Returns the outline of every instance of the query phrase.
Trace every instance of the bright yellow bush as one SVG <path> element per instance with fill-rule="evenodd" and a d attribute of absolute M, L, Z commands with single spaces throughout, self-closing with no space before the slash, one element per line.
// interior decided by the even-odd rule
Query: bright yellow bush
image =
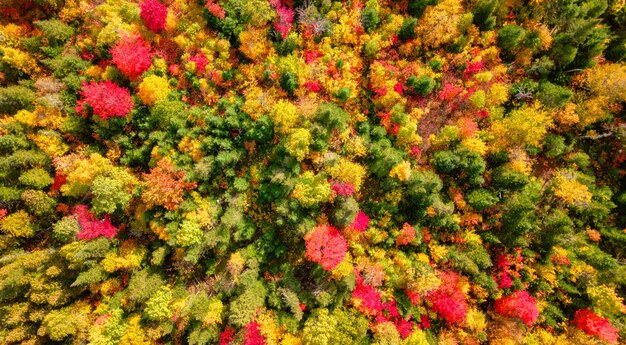
<path fill-rule="evenodd" d="M 0 220 L 0 231 L 12 237 L 33 237 L 35 230 L 33 225 L 28 214 L 24 210 L 20 210 L 1 219 Z"/>
<path fill-rule="evenodd" d="M 137 94 L 144 104 L 149 105 L 153 105 L 158 102 L 166 99 L 170 91 L 169 81 L 165 78 L 154 75 L 151 75 L 143 79 L 138 88 L 138 92 Z"/>
<path fill-rule="evenodd" d="M 336 164 L 332 166 L 327 168 L 327 172 L 330 174 L 333 179 L 343 182 L 351 183 L 357 191 L 361 189 L 366 173 L 366 169 L 361 165 L 357 163 L 352 162 L 346 159 L 342 158 Z"/>
<path fill-rule="evenodd" d="M 288 133 L 293 127 L 297 124 L 299 117 L 298 111 L 296 106 L 290 102 L 285 100 L 280 100 L 273 106 L 269 114 L 271 119 L 274 123 L 277 132 L 284 134 Z"/>
<path fill-rule="evenodd" d="M 554 194 L 570 205 L 583 204 L 590 204 L 593 194 L 589 191 L 587 186 L 577 181 L 577 176 L 575 172 L 564 170 L 560 170 L 555 174 L 554 181 L 555 187 Z"/>

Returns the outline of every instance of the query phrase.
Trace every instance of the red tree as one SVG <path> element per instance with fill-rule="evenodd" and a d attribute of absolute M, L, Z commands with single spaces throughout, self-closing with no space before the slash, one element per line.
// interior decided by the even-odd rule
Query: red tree
<path fill-rule="evenodd" d="M 604 341 L 611 343 L 617 343 L 619 335 L 618 334 L 619 330 L 611 325 L 608 319 L 602 317 L 596 314 L 592 311 L 588 309 L 577 310 L 573 322 L 576 327 L 586 332 L 587 334 L 595 336 Z"/>
<path fill-rule="evenodd" d="M 110 51 L 113 63 L 117 66 L 118 69 L 132 80 L 133 80 L 149 69 L 152 63 L 152 55 L 150 46 L 139 36 L 133 37 L 125 37 L 119 40 Z"/>
<path fill-rule="evenodd" d="M 458 285 L 458 274 L 451 272 L 441 274 L 442 285 L 438 289 L 428 295 L 427 298 L 432 304 L 434 310 L 449 323 L 458 323 L 464 321 L 468 307 L 465 297 Z"/>
<path fill-rule="evenodd" d="M 77 238 L 81 240 L 91 240 L 100 236 L 104 236 L 110 239 L 114 237 L 117 233 L 117 230 L 110 222 L 109 216 L 107 214 L 103 220 L 96 219 L 93 213 L 88 210 L 88 206 L 84 205 L 78 205 L 73 208 L 73 212 L 79 223 L 81 229 L 77 234 Z"/>
<path fill-rule="evenodd" d="M 128 89 L 120 87 L 110 81 L 99 82 L 83 83 L 82 87 L 82 91 L 79 92 L 81 99 L 77 102 L 76 111 L 80 113 L 86 110 L 85 105 L 89 106 L 95 114 L 103 120 L 113 117 L 126 117 L 133 107 L 133 101 Z"/>
<path fill-rule="evenodd" d="M 526 290 L 516 290 L 513 294 L 501 297 L 501 298 L 495 301 L 495 311 L 505 316 L 521 319 L 528 327 L 535 323 L 539 314 L 536 301 Z"/>
<path fill-rule="evenodd" d="M 325 271 L 330 271 L 336 267 L 344 258 L 346 254 L 348 246 L 346 240 L 336 228 L 328 225 L 322 225 L 318 226 L 304 236 L 306 248 L 305 256 L 307 259 L 320 264 Z"/>
<path fill-rule="evenodd" d="M 246 325 L 245 330 L 244 342 L 243 345 L 262 345 L 266 344 L 265 340 L 261 334 L 258 323 L 253 321 Z"/>
<path fill-rule="evenodd" d="M 156 33 L 166 28 L 167 9 L 167 5 L 162 4 L 157 0 L 146 0 L 141 3 L 141 13 L 140 15 L 145 24 L 147 28 Z"/>
<path fill-rule="evenodd" d="M 366 230 L 369 224 L 370 219 L 364 212 L 360 211 L 359 212 L 353 221 L 350 225 L 351 228 L 359 232 L 362 232 Z"/>

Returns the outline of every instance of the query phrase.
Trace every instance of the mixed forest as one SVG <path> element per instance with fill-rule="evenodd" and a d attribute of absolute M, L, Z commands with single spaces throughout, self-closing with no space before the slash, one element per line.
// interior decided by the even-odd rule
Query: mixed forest
<path fill-rule="evenodd" d="M 626 342 L 626 0 L 0 0 L 0 343 L 124 345 L 163 344 L 278 345 L 617 344 Z"/>

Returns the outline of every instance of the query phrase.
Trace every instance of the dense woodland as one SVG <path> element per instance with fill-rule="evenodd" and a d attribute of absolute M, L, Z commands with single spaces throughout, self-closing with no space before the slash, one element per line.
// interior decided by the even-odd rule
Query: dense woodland
<path fill-rule="evenodd" d="M 626 342 L 626 0 L 359 0 L 0 0 L 0 344 L 167 344 L 274 345 L 597 344 Z"/>

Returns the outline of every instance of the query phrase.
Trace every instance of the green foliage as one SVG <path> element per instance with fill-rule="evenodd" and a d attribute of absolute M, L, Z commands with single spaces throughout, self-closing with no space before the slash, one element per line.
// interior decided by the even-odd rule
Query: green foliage
<path fill-rule="evenodd" d="M 55 207 L 57 203 L 55 199 L 51 197 L 42 191 L 38 190 L 26 190 L 21 194 L 21 198 L 25 205 L 28 210 L 33 214 L 40 216 L 49 215 L 55 213 Z"/>
<path fill-rule="evenodd" d="M 79 224 L 77 220 L 73 217 L 65 217 L 55 223 L 52 229 L 52 236 L 57 240 L 63 243 L 67 243 L 74 239 L 76 235 L 80 230 Z"/>
<path fill-rule="evenodd" d="M 590 66 L 592 59 L 603 51 L 608 33 L 605 27 L 597 25 L 599 18 L 607 8 L 607 0 L 595 0 L 587 2 L 563 0 L 555 0 L 546 4 L 546 14 L 545 21 L 552 28 L 554 41 L 550 55 L 560 69 L 573 68 L 584 68 Z"/>
<path fill-rule="evenodd" d="M 311 317 L 305 323 L 303 333 L 304 344 L 317 345 L 344 344 L 353 344 L 355 345 L 364 343 L 368 327 L 366 319 L 361 316 L 346 312 L 340 309 L 336 309 L 331 312 L 326 308 L 315 310 Z"/>
<path fill-rule="evenodd" d="M 496 23 L 496 18 L 493 14 L 498 4 L 498 0 L 480 0 L 474 7 L 472 10 L 473 16 L 473 23 L 482 30 L 486 31 L 494 28 Z"/>
<path fill-rule="evenodd" d="M 428 94 L 432 93 L 436 85 L 435 80 L 425 75 L 418 77 L 412 76 L 407 79 L 407 85 L 415 90 L 419 95 L 424 96 L 428 95 Z"/>
<path fill-rule="evenodd" d="M 407 9 L 409 14 L 417 18 L 421 18 L 425 10 L 428 6 L 432 6 L 436 5 L 441 1 L 437 0 L 409 0 L 408 7 Z"/>
<path fill-rule="evenodd" d="M 538 92 L 538 96 L 542 103 L 550 107 L 556 108 L 561 107 L 568 103 L 573 96 L 573 92 L 567 88 L 553 84 L 549 82 L 544 82 L 540 84 Z"/>
<path fill-rule="evenodd" d="M 32 104 L 35 99 L 35 93 L 30 89 L 24 86 L 20 86 L 14 85 L 0 88 L 0 114 L 7 114 L 11 115 L 23 109 L 27 109 L 29 110 L 33 108 Z"/>
<path fill-rule="evenodd" d="M 69 307 L 59 310 L 53 310 L 44 317 L 42 323 L 42 328 L 52 341 L 61 341 L 69 336 L 74 335 L 81 331 L 88 325 L 89 321 L 88 316 L 81 312 L 77 312 L 76 308 Z"/>
<path fill-rule="evenodd" d="M 38 189 L 43 189 L 47 187 L 53 183 L 53 179 L 45 169 L 39 168 L 35 168 L 26 171 L 20 175 L 19 180 L 23 185 L 31 187 Z"/>
<path fill-rule="evenodd" d="M 492 172 L 493 185 L 499 188 L 507 190 L 514 191 L 522 189 L 529 182 L 527 176 L 521 173 L 505 167 L 499 167 Z"/>
<path fill-rule="evenodd" d="M 526 245 L 528 240 L 525 235 L 537 232 L 539 227 L 537 220 L 536 207 L 540 198 L 539 189 L 541 187 L 534 184 L 530 184 L 521 191 L 509 197 L 503 207 L 501 222 L 502 222 L 502 228 L 498 235 L 501 241 L 506 245 L 512 247 Z"/>
<path fill-rule="evenodd" d="M 402 24 L 398 33 L 398 38 L 402 41 L 406 41 L 415 38 L 416 34 L 415 29 L 417 25 L 417 19 L 413 17 L 407 17 Z"/>
<path fill-rule="evenodd" d="M 133 273 L 128 283 L 128 286 L 125 290 L 125 295 L 131 302 L 138 303 L 142 303 L 147 301 L 156 294 L 165 282 L 159 274 L 152 273 L 147 269 L 142 269 Z"/>
<path fill-rule="evenodd" d="M 267 290 L 263 283 L 259 281 L 254 281 L 245 285 L 242 290 L 232 301 L 230 305 L 229 320 L 234 324 L 238 326 L 243 326 L 249 323 L 252 319 L 258 308 L 263 307 L 267 293 Z"/>
<path fill-rule="evenodd" d="M 347 226 L 352 223 L 356 216 L 359 211 L 359 206 L 357 202 L 354 198 L 347 198 L 336 202 L 334 210 L 333 217 L 334 223 L 338 226 L 343 227 Z"/>
<path fill-rule="evenodd" d="M 87 286 L 101 282 L 105 280 L 108 276 L 105 270 L 99 265 L 94 265 L 89 269 L 82 272 L 77 276 L 75 281 L 73 282 L 71 286 Z"/>
<path fill-rule="evenodd" d="M 74 29 L 70 26 L 69 26 L 58 20 L 54 19 L 50 20 L 37 21 L 33 23 L 38 29 L 42 31 L 48 42 L 52 46 L 61 44 L 68 40 L 74 33 Z"/>
<path fill-rule="evenodd" d="M 201 228 L 199 223 L 196 221 L 187 219 L 183 220 L 180 226 L 176 226 L 173 232 L 174 243 L 178 246 L 187 247 L 201 243 L 204 236 L 204 233 Z"/>
<path fill-rule="evenodd" d="M 168 128 L 176 129 L 183 128 L 185 124 L 187 117 L 186 115 L 187 111 L 185 103 L 179 101 L 175 101 L 163 100 L 165 101 L 157 102 L 150 110 L 150 115 L 148 118 L 149 126 L 157 126 L 163 129 L 170 129 Z"/>
<path fill-rule="evenodd" d="M 297 77 L 294 73 L 290 72 L 283 73 L 280 79 L 280 86 L 291 96 L 293 96 L 295 91 L 298 87 L 298 81 Z"/>
<path fill-rule="evenodd" d="M 513 24 L 507 24 L 502 27 L 498 32 L 498 44 L 504 51 L 509 52 L 513 51 L 518 45 L 520 43 L 524 33 L 524 29 L 517 25 Z"/>
<path fill-rule="evenodd" d="M 299 201 L 302 206 L 306 208 L 311 208 L 319 206 L 319 204 L 328 200 L 330 195 L 330 185 L 327 180 L 326 177 L 320 174 L 316 175 L 309 171 L 307 171 L 298 179 L 292 192 L 292 197 Z"/>
<path fill-rule="evenodd" d="M 381 22 L 379 14 L 378 6 L 377 1 L 371 1 L 371 0 L 366 3 L 366 6 L 363 10 L 361 14 L 361 21 L 364 28 L 366 32 L 370 32 L 374 29 L 378 28 Z M 370 5 L 371 3 L 376 5 Z"/>
<path fill-rule="evenodd" d="M 484 181 L 481 175 L 486 170 L 486 163 L 482 157 L 475 152 L 462 149 L 458 149 L 454 151 L 446 150 L 437 151 L 433 156 L 432 165 L 438 173 L 445 174 L 450 174 L 456 172 L 462 172 L 461 178 L 468 181 L 469 184 L 474 185 L 481 185 Z"/>
<path fill-rule="evenodd" d="M 554 158 L 559 156 L 563 154 L 567 151 L 568 147 L 565 143 L 565 137 L 558 135 L 549 135 L 544 138 L 543 147 L 544 154 L 549 158 Z"/>
<path fill-rule="evenodd" d="M 157 292 L 146 301 L 146 307 L 144 313 L 148 320 L 155 321 L 162 321 L 170 319 L 172 315 L 172 311 L 169 306 L 169 304 L 172 299 L 173 295 L 171 289 L 167 286 L 161 286 Z"/>
<path fill-rule="evenodd" d="M 493 192 L 486 189 L 477 189 L 467 192 L 466 199 L 470 206 L 476 210 L 483 210 L 493 206 L 498 203 L 499 199 Z"/>
<path fill-rule="evenodd" d="M 95 178 L 91 187 L 91 191 L 94 196 L 92 202 L 92 211 L 99 214 L 104 213 L 112 213 L 119 209 L 123 210 L 128 204 L 132 197 L 128 192 L 126 183 L 122 180 L 103 176 L 99 176 Z"/>

